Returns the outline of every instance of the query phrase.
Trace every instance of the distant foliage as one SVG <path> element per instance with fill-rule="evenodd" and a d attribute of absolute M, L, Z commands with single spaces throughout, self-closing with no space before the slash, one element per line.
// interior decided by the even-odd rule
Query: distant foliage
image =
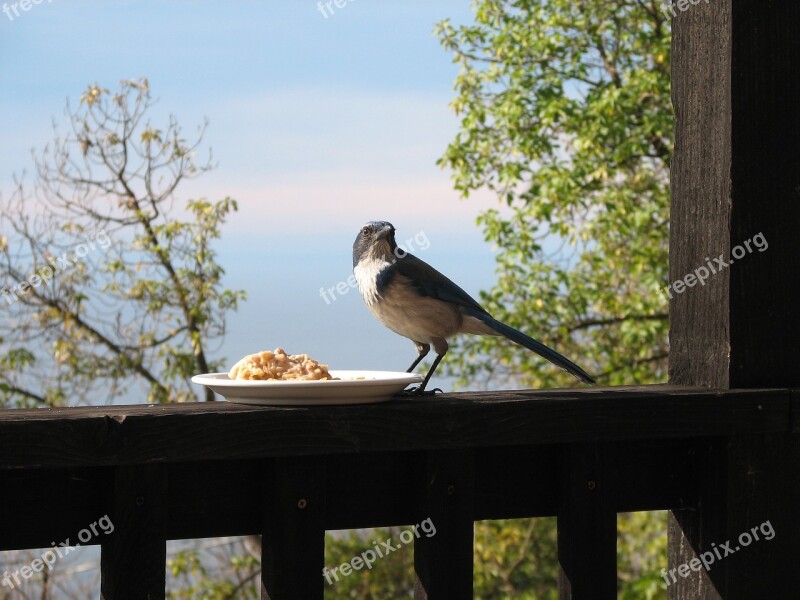
<path fill-rule="evenodd" d="M 338 581 L 331 577 L 331 583 L 325 582 L 325 600 L 349 599 L 358 600 L 382 600 L 392 598 L 413 598 L 414 586 L 413 564 L 414 558 L 413 547 L 407 546 L 398 549 L 382 558 L 377 559 L 370 569 L 363 568 L 344 576 L 340 575 Z M 328 568 L 337 567 L 365 551 L 374 547 L 373 541 L 397 540 L 401 528 L 376 528 L 365 532 L 361 530 L 331 533 L 326 536 L 325 563 Z"/>
<path fill-rule="evenodd" d="M 661 569 L 668 565 L 667 531 L 668 511 L 626 513 L 618 515 L 618 536 L 617 540 L 618 560 L 618 600 L 666 600 L 667 596 L 666 585 L 661 576 Z"/>
<path fill-rule="evenodd" d="M 114 400 L 133 384 L 152 402 L 179 402 L 197 399 L 189 381 L 192 374 L 214 371 L 221 363 L 208 356 L 224 333 L 226 316 L 244 297 L 244 292 L 227 290 L 222 285 L 223 268 L 217 263 L 214 246 L 226 217 L 237 208 L 233 198 L 210 201 L 203 198 L 177 203 L 180 184 L 213 168 L 211 161 L 200 161 L 197 155 L 205 127 L 199 128 L 194 141 L 188 141 L 174 116 L 159 127 L 147 119 L 153 102 L 147 80 L 123 81 L 114 93 L 98 85 L 88 86 L 77 108 L 67 107 L 65 133 L 56 129 L 56 139 L 35 157 L 36 178 L 30 191 L 20 180 L 14 195 L 0 206 L 0 294 L 0 405 L 60 405 Z M 209 390 L 204 399 L 214 399 Z"/>
<path fill-rule="evenodd" d="M 504 600 L 510 598 L 525 600 L 558 600 L 558 561 L 555 547 L 556 525 L 554 518 L 486 521 L 476 523 L 475 540 L 474 596 L 486 600 Z"/>
<path fill-rule="evenodd" d="M 492 315 L 548 343 L 586 368 L 602 384 L 647 383 L 666 380 L 668 320 L 666 299 L 657 291 L 667 282 L 669 216 L 669 166 L 673 144 L 673 115 L 670 100 L 670 30 L 657 0 L 478 0 L 475 24 L 454 27 L 448 20 L 437 25 L 438 38 L 460 67 L 452 107 L 460 119 L 460 129 L 439 162 L 452 171 L 455 185 L 466 197 L 473 189 L 490 189 L 511 211 L 487 210 L 478 218 L 486 239 L 497 246 L 497 284 L 481 298 Z M 466 336 L 455 341 L 445 359 L 449 372 L 471 387 L 490 381 L 519 382 L 536 388 L 575 384 L 574 379 L 503 339 Z"/>

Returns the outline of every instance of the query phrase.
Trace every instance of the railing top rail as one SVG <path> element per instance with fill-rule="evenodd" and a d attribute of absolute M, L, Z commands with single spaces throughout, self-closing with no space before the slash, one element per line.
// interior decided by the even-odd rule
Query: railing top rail
<path fill-rule="evenodd" d="M 0 469 L 16 468 L 115 465 L 389 451 L 472 448 L 499 446 L 649 439 L 690 438 L 747 433 L 787 432 L 792 429 L 790 389 L 722 390 L 658 385 L 648 386 L 445 394 L 421 399 L 398 399 L 385 404 L 305 407 L 259 407 L 222 402 L 163 405 L 134 405 L 0 411 Z"/>

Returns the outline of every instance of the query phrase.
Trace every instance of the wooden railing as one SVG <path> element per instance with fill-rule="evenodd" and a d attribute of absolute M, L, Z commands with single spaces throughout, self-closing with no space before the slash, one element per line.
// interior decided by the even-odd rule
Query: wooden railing
<path fill-rule="evenodd" d="M 437 534 L 415 539 L 416 598 L 472 598 L 474 520 L 557 515 L 558 519 L 559 590 L 562 598 L 616 598 L 616 518 L 617 512 L 662 509 L 693 512 L 729 502 L 732 495 L 774 494 L 777 490 L 736 485 L 737 475 L 757 466 L 760 455 L 750 452 L 737 463 L 734 450 L 741 443 L 789 439 L 796 428 L 789 389 L 714 390 L 665 386 L 623 388 L 452 394 L 422 399 L 397 399 L 385 404 L 296 408 L 254 407 L 222 403 L 0 411 L 0 549 L 40 548 L 70 537 L 108 513 L 115 531 L 101 539 L 102 596 L 107 600 L 164 598 L 166 540 L 263 533 L 263 598 L 321 599 L 324 586 L 324 530 L 412 524 L 431 518 Z M 794 524 L 792 514 L 771 514 L 776 539 L 749 553 L 749 567 L 758 573 L 758 561 L 777 560 Z"/>

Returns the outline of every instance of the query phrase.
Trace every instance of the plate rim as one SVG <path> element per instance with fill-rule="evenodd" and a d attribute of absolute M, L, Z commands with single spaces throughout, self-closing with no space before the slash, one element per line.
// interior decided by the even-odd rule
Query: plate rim
<path fill-rule="evenodd" d="M 205 386 L 216 386 L 230 388 L 239 387 L 273 389 L 284 387 L 318 387 L 325 386 L 330 387 L 355 386 L 367 385 L 378 386 L 386 384 L 411 383 L 420 383 L 424 380 L 424 376 L 419 374 L 395 371 L 369 370 L 356 370 L 334 369 L 330 373 L 368 373 L 386 375 L 391 376 L 378 379 L 315 380 L 232 380 L 227 378 L 228 372 L 205 373 L 191 376 L 192 383 Z"/>
<path fill-rule="evenodd" d="M 253 406 L 319 406 L 352 405 L 378 403 L 389 401 L 408 385 L 422 382 L 424 377 L 415 373 L 388 371 L 350 370 L 331 370 L 334 377 L 354 373 L 367 377 L 371 374 L 380 375 L 384 378 L 329 380 L 230 380 L 226 372 L 196 375 L 191 378 L 192 382 L 212 390 L 230 403 Z"/>

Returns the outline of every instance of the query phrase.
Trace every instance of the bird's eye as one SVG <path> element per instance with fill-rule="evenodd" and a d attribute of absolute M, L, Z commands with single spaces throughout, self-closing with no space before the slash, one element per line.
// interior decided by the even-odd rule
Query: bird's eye
<path fill-rule="evenodd" d="M 361 233 L 363 236 L 367 236 L 369 233 L 369 227 L 365 226 L 361 228 Z"/>

